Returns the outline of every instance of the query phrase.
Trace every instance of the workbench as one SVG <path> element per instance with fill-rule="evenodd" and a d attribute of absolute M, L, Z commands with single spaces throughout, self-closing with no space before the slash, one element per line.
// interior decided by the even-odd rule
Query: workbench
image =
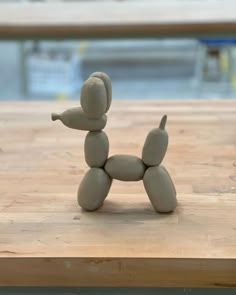
<path fill-rule="evenodd" d="M 124 182 L 114 181 L 109 195 L 101 209 L 96 212 L 85 212 L 77 204 L 76 193 L 80 182 L 87 168 L 84 158 L 83 147 L 86 132 L 68 129 L 59 122 L 51 122 L 50 112 L 59 112 L 79 104 L 79 101 L 55 102 L 0 102 L 0 286 L 79 286 L 208 287 L 236 287 L 236 112 L 236 100 L 197 100 L 177 101 L 171 100 L 161 101 L 135 100 L 133 101 L 113 101 L 108 117 L 106 130 L 110 143 L 110 155 L 120 153 L 140 156 L 144 141 L 148 132 L 159 124 L 162 114 L 168 114 L 167 130 L 170 138 L 169 147 L 164 162 L 176 186 L 178 197 L 178 208 L 171 214 L 157 214 L 153 209 L 144 190 L 142 182 Z"/>

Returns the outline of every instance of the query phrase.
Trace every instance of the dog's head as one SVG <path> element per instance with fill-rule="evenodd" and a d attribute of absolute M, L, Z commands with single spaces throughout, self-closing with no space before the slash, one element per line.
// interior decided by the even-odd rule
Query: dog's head
<path fill-rule="evenodd" d="M 81 107 L 78 107 L 70 109 L 61 114 L 57 114 L 53 113 L 51 118 L 54 121 L 58 119 L 62 121 L 67 127 L 80 130 L 94 131 L 103 129 L 105 127 L 107 119 L 105 114 L 109 109 L 111 104 L 112 98 L 112 89 L 111 80 L 108 75 L 102 72 L 95 72 L 84 82 L 81 90 L 80 99 Z"/>

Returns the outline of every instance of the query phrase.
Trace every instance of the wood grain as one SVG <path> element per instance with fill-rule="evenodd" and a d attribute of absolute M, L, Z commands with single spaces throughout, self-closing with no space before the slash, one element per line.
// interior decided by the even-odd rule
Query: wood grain
<path fill-rule="evenodd" d="M 113 101 L 111 108 L 106 129 L 110 142 L 110 154 L 123 153 L 140 156 L 143 144 L 148 131 L 158 125 L 160 119 L 163 114 L 168 114 L 167 128 L 170 138 L 169 148 L 164 163 L 175 183 L 178 195 L 178 208 L 172 215 L 158 214 L 153 211 L 141 182 L 127 183 L 114 181 L 111 191 L 104 205 L 99 211 L 92 213 L 82 211 L 77 205 L 76 192 L 82 177 L 87 169 L 83 153 L 83 145 L 86 132 L 68 129 L 59 122 L 50 121 L 50 112 L 60 112 L 79 103 L 75 101 L 67 102 L 0 102 L 0 285 L 95 286 L 170 286 L 188 287 L 236 286 L 236 100 L 140 101 Z"/>
<path fill-rule="evenodd" d="M 157 2 L 131 1 L 114 1 L 97 3 L 96 1 L 91 1 L 79 3 L 21 3 L 1 4 L 0 15 L 0 37 L 9 39 L 14 38 L 57 38 L 110 37 L 128 37 L 132 36 L 139 37 L 156 37 L 161 35 L 170 36 L 196 35 L 223 34 L 235 34 L 236 26 L 235 1 L 175 1 L 170 3 L 166 1 Z"/>

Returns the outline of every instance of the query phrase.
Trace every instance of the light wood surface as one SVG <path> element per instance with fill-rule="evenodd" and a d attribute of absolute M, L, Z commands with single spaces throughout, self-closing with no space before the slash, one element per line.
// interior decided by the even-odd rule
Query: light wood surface
<path fill-rule="evenodd" d="M 167 128 L 170 138 L 169 148 L 164 163 L 175 183 L 178 195 L 178 209 L 171 215 L 154 213 L 141 182 L 129 183 L 114 181 L 111 191 L 103 207 L 97 212 L 90 213 L 82 211 L 77 205 L 76 192 L 82 177 L 87 169 L 83 153 L 83 145 L 86 132 L 68 129 L 59 122 L 50 122 L 50 113 L 62 111 L 79 103 L 75 101 L 67 102 L 0 102 L 0 285 L 93 286 L 155 286 L 208 287 L 217 286 L 236 287 L 236 100 L 186 101 L 141 101 L 113 101 L 111 108 L 106 129 L 110 142 L 110 154 L 124 153 L 140 156 L 145 138 L 150 129 L 157 126 L 162 115 L 168 114 Z"/>
<path fill-rule="evenodd" d="M 181 1 L 104 1 L 99 3 L 96 1 L 85 1 L 78 3 L 2 3 L 0 9 L 0 38 L 67 38 L 90 37 L 119 37 L 123 36 L 156 37 L 161 35 L 168 36 L 198 35 L 221 34 L 235 34 L 236 26 L 236 6 L 235 1 L 186 1 Z"/>

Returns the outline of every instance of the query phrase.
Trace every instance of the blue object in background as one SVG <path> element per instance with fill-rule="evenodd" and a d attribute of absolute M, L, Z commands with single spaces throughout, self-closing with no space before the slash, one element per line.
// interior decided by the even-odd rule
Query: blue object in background
<path fill-rule="evenodd" d="M 229 45 L 235 45 L 236 43 L 236 38 L 231 38 L 225 37 L 227 38 L 202 38 L 198 39 L 199 41 L 200 42 L 209 46 L 219 46 L 224 45 L 222 46 Z"/>

